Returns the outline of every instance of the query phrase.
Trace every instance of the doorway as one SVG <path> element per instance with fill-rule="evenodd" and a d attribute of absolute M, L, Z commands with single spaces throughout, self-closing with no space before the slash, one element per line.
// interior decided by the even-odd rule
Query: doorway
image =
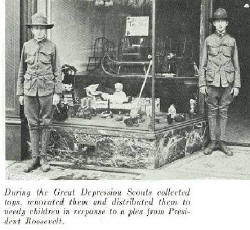
<path fill-rule="evenodd" d="M 239 59 L 241 71 L 241 87 L 239 96 L 234 100 L 230 107 L 229 112 L 229 117 L 227 131 L 227 140 L 230 144 L 235 145 L 245 145 L 250 146 L 250 0 L 214 0 L 214 10 L 221 7 L 227 10 L 228 14 L 231 18 L 227 32 L 236 39 L 239 53 Z M 249 6 L 245 4 L 249 4 Z"/>

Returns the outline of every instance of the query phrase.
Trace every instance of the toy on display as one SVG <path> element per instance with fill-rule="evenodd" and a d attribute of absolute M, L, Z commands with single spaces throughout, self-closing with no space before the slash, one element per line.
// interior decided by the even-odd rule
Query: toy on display
<path fill-rule="evenodd" d="M 169 108 L 168 109 L 168 113 L 171 117 L 173 120 L 176 115 L 176 109 L 174 104 L 171 104 Z"/>
<path fill-rule="evenodd" d="M 73 85 L 71 84 L 62 84 L 63 91 L 69 92 L 73 90 Z"/>
<path fill-rule="evenodd" d="M 123 103 L 128 101 L 128 99 L 125 92 L 123 90 L 123 84 L 121 83 L 116 83 L 115 86 L 115 91 L 113 95 L 112 95 L 110 99 L 112 101 L 110 102 L 117 103 Z"/>
<path fill-rule="evenodd" d="M 73 66 L 67 64 L 63 64 L 65 65 L 62 65 L 61 69 L 62 75 L 62 83 L 67 84 L 73 84 L 75 79 L 74 78 L 75 75 L 77 71 L 77 69 Z"/>
<path fill-rule="evenodd" d="M 124 119 L 124 124 L 125 122 L 126 126 L 131 127 L 136 126 L 134 127 L 138 127 L 140 123 L 146 122 L 145 121 L 145 119 L 144 119 L 142 114 L 137 114 L 137 116 L 133 117 L 129 116 L 125 116 Z"/>
<path fill-rule="evenodd" d="M 195 99 L 190 99 L 190 110 L 189 111 L 191 118 L 196 114 L 196 110 L 197 102 Z"/>
<path fill-rule="evenodd" d="M 186 120 L 186 115 L 183 113 L 177 113 L 174 103 L 173 105 L 172 103 L 168 109 L 167 121 L 169 125 L 170 124 L 174 121 L 177 122 L 181 122 Z"/>
<path fill-rule="evenodd" d="M 78 106 L 78 110 L 76 114 L 77 117 L 86 119 L 90 119 L 94 116 L 96 116 L 96 112 L 95 108 L 93 104 L 93 99 L 91 98 L 84 98 L 82 99 L 81 100 L 81 104 L 79 108 Z"/>
<path fill-rule="evenodd" d="M 167 114 L 167 120 L 168 124 L 172 124 L 174 119 L 171 117 L 171 114 Z"/>
<path fill-rule="evenodd" d="M 176 114 L 174 118 L 175 121 L 177 122 L 181 122 L 186 120 L 186 117 L 184 113 L 178 113 L 180 114 Z"/>
<path fill-rule="evenodd" d="M 99 84 L 93 84 L 89 85 L 89 86 L 84 89 L 86 89 L 86 93 L 87 97 L 96 98 L 94 97 L 99 96 L 103 93 L 101 91 L 97 91 L 97 89 L 99 86 Z"/>
<path fill-rule="evenodd" d="M 66 104 L 62 102 L 58 103 L 58 104 L 54 106 L 53 119 L 53 120 L 58 121 L 64 121 L 68 118 L 68 114 L 69 106 Z"/>
<path fill-rule="evenodd" d="M 115 93 L 114 91 L 113 95 L 110 95 L 106 93 L 102 93 L 102 98 L 105 100 L 110 100 L 111 103 L 120 104 L 127 102 L 128 102 L 128 99 L 125 92 L 123 90 L 123 84 L 121 83 L 116 83 L 115 86 Z"/>
<path fill-rule="evenodd" d="M 102 95 L 100 91 L 97 91 L 99 84 L 92 84 L 85 88 L 87 97 L 82 98 L 80 101 L 80 106 L 78 106 L 78 109 L 76 113 L 76 117 L 87 119 L 92 119 L 93 116 L 96 116 L 96 108 L 95 106 L 96 96 Z"/>
<path fill-rule="evenodd" d="M 115 119 L 117 121 L 123 121 L 124 117 L 122 113 L 120 112 L 119 112 Z"/>
<path fill-rule="evenodd" d="M 113 114 L 111 110 L 110 109 L 110 100 L 108 100 L 108 105 L 107 110 L 103 111 L 100 115 L 100 117 L 105 118 L 113 118 Z"/>
<path fill-rule="evenodd" d="M 74 102 L 74 95 L 73 88 L 72 84 L 62 84 L 63 91 L 63 95 L 64 103 L 70 105 L 68 106 L 73 106 Z"/>

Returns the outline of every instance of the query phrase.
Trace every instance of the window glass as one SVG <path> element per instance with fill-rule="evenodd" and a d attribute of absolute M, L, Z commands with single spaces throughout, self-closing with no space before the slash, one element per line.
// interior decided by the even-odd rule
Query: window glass
<path fill-rule="evenodd" d="M 57 45 L 63 69 L 65 89 L 64 94 L 64 101 L 69 107 L 68 118 L 65 122 L 95 126 L 99 126 L 129 129 L 151 130 L 154 124 L 157 129 L 162 129 L 198 118 L 198 91 L 197 84 L 198 80 L 200 19 L 200 0 L 193 0 L 191 5 L 190 0 L 157 0 L 156 4 L 155 75 L 155 120 L 152 119 L 152 69 L 149 64 L 152 56 L 152 0 L 92 0 L 76 0 L 72 1 L 64 0 L 50 0 L 51 21 L 56 25 L 51 31 L 50 37 Z"/>
<path fill-rule="evenodd" d="M 152 98 L 151 69 L 149 69 L 149 65 L 152 54 L 152 4 L 150 0 L 122 0 L 116 1 L 108 0 L 104 1 L 100 0 L 92 1 L 76 0 L 72 1 L 64 0 L 60 1 L 50 0 L 51 21 L 56 24 L 51 33 L 51 39 L 57 44 L 63 68 L 65 89 L 64 96 L 64 100 L 70 107 L 69 117 L 65 122 L 88 125 L 130 129 L 149 130 L 151 126 Z"/>
<path fill-rule="evenodd" d="M 200 0 L 189 1 L 177 0 L 158 0 L 156 6 L 156 79 L 155 90 L 156 98 L 160 98 L 160 112 L 156 111 L 156 116 L 155 121 L 156 129 L 158 129 L 181 123 L 182 122 L 186 122 L 198 117 L 198 89 L 197 85 L 198 81 L 199 52 L 200 25 Z"/>

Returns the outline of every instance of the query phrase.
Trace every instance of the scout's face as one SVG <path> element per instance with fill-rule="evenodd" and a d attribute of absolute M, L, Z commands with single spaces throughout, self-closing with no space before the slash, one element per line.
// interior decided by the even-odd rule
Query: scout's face
<path fill-rule="evenodd" d="M 36 40 L 39 41 L 43 40 L 46 36 L 46 27 L 42 26 L 33 26 L 31 29 L 33 35 Z"/>
<path fill-rule="evenodd" d="M 226 20 L 215 20 L 213 23 L 213 24 L 215 27 L 217 32 L 221 33 L 225 32 L 226 28 L 228 25 L 228 21 Z"/>

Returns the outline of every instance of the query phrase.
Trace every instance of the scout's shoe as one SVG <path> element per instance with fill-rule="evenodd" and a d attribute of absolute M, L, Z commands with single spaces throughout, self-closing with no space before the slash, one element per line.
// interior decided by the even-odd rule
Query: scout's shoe
<path fill-rule="evenodd" d="M 44 156 L 41 156 L 41 170 L 44 172 L 48 172 L 50 170 L 50 166 L 47 160 L 47 156 L 46 155 L 42 155 Z"/>
<path fill-rule="evenodd" d="M 30 164 L 25 167 L 27 168 L 24 168 L 24 172 L 27 173 L 28 173 L 33 170 L 34 170 L 39 167 L 40 167 L 40 158 L 39 157 L 35 157 Z"/>
<path fill-rule="evenodd" d="M 233 152 L 228 148 L 224 141 L 220 141 L 219 144 L 219 149 L 228 156 L 233 156 Z"/>
<path fill-rule="evenodd" d="M 217 142 L 213 140 L 212 140 L 205 149 L 204 152 L 205 155 L 209 155 L 212 154 L 213 151 L 217 149 Z"/>

